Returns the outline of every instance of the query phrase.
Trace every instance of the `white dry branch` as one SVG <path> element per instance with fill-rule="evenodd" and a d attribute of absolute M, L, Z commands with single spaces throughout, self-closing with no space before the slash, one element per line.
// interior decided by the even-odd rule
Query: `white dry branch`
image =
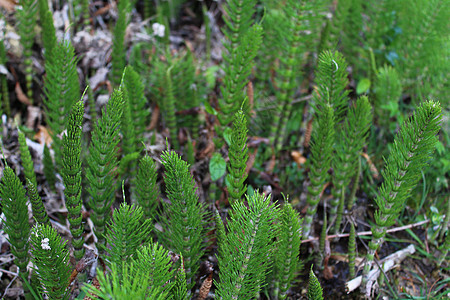
<path fill-rule="evenodd" d="M 392 254 L 386 257 L 379 262 L 379 265 L 381 265 L 383 270 L 381 271 L 385 272 L 389 271 L 401 262 L 409 255 L 415 253 L 415 248 L 413 244 L 412 244 L 407 247 Z M 375 283 L 381 272 L 380 268 L 375 264 L 375 268 L 369 272 L 368 277 L 368 281 L 366 287 L 365 295 L 369 298 L 372 288 L 373 284 Z M 362 276 L 359 276 L 351 280 L 346 283 L 346 290 L 348 294 L 358 288 L 361 284 Z"/>

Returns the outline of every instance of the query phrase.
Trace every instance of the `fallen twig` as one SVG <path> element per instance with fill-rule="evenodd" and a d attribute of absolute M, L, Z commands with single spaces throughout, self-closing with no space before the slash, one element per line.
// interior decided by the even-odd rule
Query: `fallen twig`
<path fill-rule="evenodd" d="M 394 232 L 401 231 L 422 225 L 430 222 L 429 218 L 426 220 L 415 223 L 403 226 L 390 229 L 386 231 L 386 233 L 390 233 Z M 326 236 L 326 239 L 339 238 L 344 237 L 348 237 L 350 233 L 346 233 L 344 234 L 340 234 L 330 235 Z M 372 231 L 362 231 L 364 232 L 359 232 L 358 231 L 357 236 L 363 236 L 372 235 Z M 316 238 L 311 238 L 303 240 L 302 243 L 305 243 L 315 241 L 319 239 L 319 237 L 314 237 Z"/>
<path fill-rule="evenodd" d="M 415 248 L 413 244 L 412 244 L 407 247 L 388 256 L 381 260 L 379 264 L 382 265 L 383 271 L 384 272 L 391 270 L 394 266 L 398 264 L 402 261 L 409 255 L 415 253 Z M 376 267 L 368 273 L 368 280 L 366 286 L 366 293 L 365 291 L 366 296 L 369 296 L 374 282 L 376 281 L 380 274 L 380 267 Z M 361 285 L 362 277 L 363 276 L 359 276 L 351 280 L 346 283 L 346 290 L 348 294 L 353 291 Z"/>

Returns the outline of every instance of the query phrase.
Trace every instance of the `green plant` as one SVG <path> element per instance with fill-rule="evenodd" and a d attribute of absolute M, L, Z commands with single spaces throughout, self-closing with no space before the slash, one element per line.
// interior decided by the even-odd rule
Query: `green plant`
<path fill-rule="evenodd" d="M 372 228 L 373 237 L 369 245 L 369 250 L 367 254 L 367 261 L 364 270 L 364 276 L 363 280 L 367 281 L 367 276 L 376 251 L 382 243 L 386 232 L 386 228 L 394 224 L 405 204 L 406 199 L 409 197 L 411 191 L 417 183 L 421 175 L 420 171 L 425 168 L 435 147 L 437 140 L 437 134 L 441 125 L 441 108 L 439 103 L 434 101 L 426 101 L 416 109 L 415 113 L 402 125 L 395 139 L 383 173 L 384 181 L 381 186 L 376 201 L 378 208 L 375 214 L 376 226 Z"/>
<path fill-rule="evenodd" d="M 17 176 L 9 166 L 6 166 L 3 171 L 3 175 L 0 187 L 1 204 L 6 220 L 4 230 L 9 237 L 8 241 L 11 245 L 11 252 L 15 257 L 15 263 L 19 268 L 19 274 L 27 274 L 27 265 L 29 261 L 28 251 L 29 249 L 29 244 L 30 226 L 28 222 L 28 217 L 27 198 L 25 194 L 25 189 Z"/>
<path fill-rule="evenodd" d="M 353 223 L 351 221 L 350 226 L 350 231 L 348 245 L 348 258 L 349 264 L 348 262 L 349 268 L 349 277 L 354 279 L 355 275 L 355 268 L 356 248 L 356 238 L 355 227 Z"/>
<path fill-rule="evenodd" d="M 30 201 L 30 202 L 32 206 L 33 215 L 37 222 L 44 225 L 49 224 L 50 224 L 49 218 L 44 206 L 41 198 L 38 193 L 36 186 L 27 178 L 26 180 L 27 182 L 27 190 Z"/>
<path fill-rule="evenodd" d="M 111 80 L 115 88 L 120 85 L 123 72 L 126 65 L 126 61 L 124 41 L 126 28 L 129 22 L 128 12 L 130 5 L 129 0 L 123 0 L 118 2 L 118 15 L 115 26 L 113 32 L 113 44 L 111 57 L 112 59 L 112 69 Z"/>
<path fill-rule="evenodd" d="M 162 288 L 157 286 L 148 287 L 149 277 L 149 273 L 143 271 L 135 262 L 127 264 L 123 263 L 119 265 L 115 263 L 111 265 L 111 272 L 109 273 L 98 272 L 97 278 L 100 286 L 100 290 L 91 284 L 87 284 L 83 289 L 88 293 L 102 299 L 124 300 L 145 299 L 149 299 L 162 300 L 169 299 L 167 292 L 164 292 Z"/>
<path fill-rule="evenodd" d="M 360 175 L 355 173 L 358 169 L 358 160 L 355 160 L 355 157 L 359 157 L 359 153 L 361 152 L 368 134 L 372 119 L 371 106 L 367 97 L 363 96 L 356 101 L 355 105 L 350 108 L 345 119 L 341 130 L 337 134 L 335 145 L 336 152 L 333 158 L 332 163 L 334 171 L 332 178 L 334 188 L 332 190 L 334 198 L 330 203 L 332 209 L 330 213 L 331 215 L 330 220 L 336 217 L 334 230 L 336 234 L 339 231 L 342 220 L 346 191 L 346 187 L 349 186 L 352 177 Z M 337 217 L 336 214 L 336 207 L 337 209 Z"/>
<path fill-rule="evenodd" d="M 299 216 L 299 213 L 294 210 L 290 204 L 286 201 L 279 214 L 278 222 L 279 220 L 279 233 L 275 248 L 273 261 L 274 261 L 272 278 L 273 278 L 274 291 L 273 292 L 275 299 L 286 299 L 288 291 L 302 265 L 299 259 L 300 246 L 302 235 L 302 220 Z"/>
<path fill-rule="evenodd" d="M 318 280 L 311 267 L 311 269 L 309 275 L 309 282 L 307 296 L 309 300 L 323 300 L 323 292 L 320 284 Z"/>
<path fill-rule="evenodd" d="M 176 252 L 182 255 L 184 259 L 184 267 L 186 274 L 186 278 L 188 289 L 191 289 L 195 285 L 194 277 L 199 267 L 198 262 L 204 252 L 204 236 L 206 232 L 206 221 L 207 213 L 203 204 L 199 202 L 193 178 L 189 171 L 189 166 L 179 155 L 172 151 L 165 151 L 161 156 L 161 160 L 165 168 L 165 181 L 167 196 L 170 200 L 170 204 L 164 201 L 162 207 L 163 208 L 160 219 L 163 231 L 157 233 L 161 241 L 167 248 Z"/>
<path fill-rule="evenodd" d="M 69 252 L 66 246 L 67 241 L 63 241 L 55 229 L 49 225 L 41 225 L 37 224 L 33 229 L 30 242 L 32 246 L 31 249 L 32 260 L 35 266 L 34 268 L 43 291 L 51 299 L 66 299 L 69 290 L 68 287 L 72 268 L 69 262 Z"/>
<path fill-rule="evenodd" d="M 277 25 L 281 28 L 274 33 L 280 35 L 279 46 L 275 46 L 279 52 L 272 55 L 274 59 L 278 57 L 280 63 L 276 70 L 276 83 L 279 89 L 275 91 L 277 105 L 277 110 L 273 116 L 270 135 L 271 143 L 275 148 L 275 152 L 279 152 L 283 144 L 287 128 L 289 117 L 293 110 L 292 101 L 299 85 L 301 74 L 300 70 L 303 62 L 302 57 L 307 50 L 307 46 L 311 46 L 311 41 L 317 27 L 314 26 L 317 15 L 321 11 L 322 1 L 304 1 L 288 0 L 280 12 L 281 20 Z M 275 19 L 279 20 L 280 16 Z"/>
<path fill-rule="evenodd" d="M 24 169 L 24 172 L 26 179 L 30 180 L 35 187 L 37 186 L 36 175 L 34 169 L 34 165 L 31 156 L 30 152 L 27 145 L 25 136 L 23 132 L 19 130 L 18 135 L 20 154 L 22 162 L 22 165 Z"/>
<path fill-rule="evenodd" d="M 74 56 L 74 49 L 68 41 L 64 41 L 61 43 L 57 44 L 55 48 L 51 50 L 52 59 L 46 62 L 45 67 L 47 76 L 44 82 L 45 95 L 44 99 L 46 120 L 50 130 L 50 134 L 53 141 L 52 148 L 55 153 L 55 162 L 58 172 L 62 165 L 61 161 L 62 155 L 61 133 L 67 128 L 67 118 L 73 105 L 80 97 L 80 88 L 78 76 L 76 69 L 77 60 Z"/>
<path fill-rule="evenodd" d="M 122 90 L 120 89 L 113 92 L 103 112 L 101 117 L 94 126 L 87 161 L 86 177 L 88 181 L 88 186 L 87 191 L 90 196 L 89 205 L 93 211 L 92 215 L 92 220 L 95 225 L 95 233 L 98 240 L 98 245 L 104 245 L 105 240 L 103 236 L 105 224 L 109 219 L 109 215 L 110 207 L 115 198 L 115 169 L 118 163 L 118 159 L 117 146 L 119 142 L 119 126 L 121 122 L 122 113 L 124 104 Z"/>
<path fill-rule="evenodd" d="M 246 166 L 248 157 L 247 138 L 247 122 L 246 117 L 242 110 L 240 110 L 235 114 L 233 124 L 230 141 L 231 141 L 228 154 L 230 162 L 228 166 L 228 173 L 226 179 L 226 183 L 230 197 L 231 203 L 240 200 L 246 189 L 244 182 L 247 177 L 246 170 Z"/>
<path fill-rule="evenodd" d="M 67 132 L 63 137 L 62 173 L 63 181 L 65 188 L 64 192 L 66 205 L 68 212 L 68 218 L 70 225 L 70 229 L 72 236 L 72 245 L 74 249 L 74 256 L 79 261 L 84 255 L 85 251 L 83 247 L 84 240 L 83 233 L 84 229 L 82 221 L 81 207 L 82 209 L 81 188 L 81 143 L 82 125 L 84 110 L 84 104 L 81 100 L 74 104 L 68 119 Z"/>
<path fill-rule="evenodd" d="M 165 77 L 165 85 L 166 87 L 164 91 L 164 106 L 163 106 L 165 117 L 166 125 L 169 129 L 171 141 L 173 148 L 177 149 L 179 148 L 178 135 L 178 129 L 176 124 L 175 113 L 175 101 L 173 88 L 171 74 L 172 67 L 169 67 L 166 72 Z"/>
<path fill-rule="evenodd" d="M 374 113 L 379 123 L 383 128 L 393 130 L 392 126 L 396 124 L 389 122 L 391 117 L 395 117 L 399 120 L 399 102 L 402 92 L 402 86 L 400 81 L 400 77 L 395 69 L 389 66 L 385 66 L 380 68 L 377 74 L 374 90 Z"/>
<path fill-rule="evenodd" d="M 331 165 L 331 158 L 333 149 L 335 120 L 332 106 L 329 104 L 325 104 L 324 106 L 320 106 L 316 112 L 316 120 L 317 122 L 313 129 L 311 147 L 311 165 L 309 177 L 311 183 L 308 187 L 308 197 L 307 201 L 309 205 L 307 212 L 307 214 L 304 219 L 303 236 L 307 238 L 310 234 L 312 221 L 317 210 L 317 206 L 319 202 L 322 191 L 325 184 L 329 178 L 328 171 Z"/>
<path fill-rule="evenodd" d="M 226 126 L 231 122 L 234 115 L 239 109 L 239 105 L 244 98 L 244 94 L 243 89 L 248 82 L 248 77 L 252 68 L 254 59 L 261 43 L 263 30 L 260 25 L 252 25 L 253 22 L 252 17 L 255 11 L 256 0 L 247 1 L 239 0 L 229 0 L 224 7 L 225 12 L 223 19 L 226 25 L 223 30 L 225 36 L 227 41 L 224 45 L 228 53 L 224 57 L 225 63 L 223 69 L 225 73 L 224 84 L 221 88 L 222 97 L 219 101 L 220 113 L 218 116 L 219 121 L 222 127 Z"/>
<path fill-rule="evenodd" d="M 218 250 L 219 280 L 216 284 L 216 293 L 219 299 L 250 299 L 257 298 L 261 289 L 265 284 L 265 279 L 270 267 L 271 261 L 267 258 L 273 255 L 274 248 L 273 239 L 277 232 L 272 225 L 273 220 L 277 217 L 279 208 L 273 204 L 270 204 L 268 199 L 256 191 L 251 197 L 247 197 L 248 208 L 243 201 L 232 202 L 232 211 L 230 215 L 230 219 L 227 224 L 227 233 L 220 219 L 216 217 L 218 229 Z"/>
<path fill-rule="evenodd" d="M 44 55 L 45 60 L 45 64 L 48 64 L 53 58 L 52 52 L 57 46 L 57 42 L 54 24 L 53 21 L 53 15 L 48 6 L 48 1 L 44 0 L 38 0 L 39 16 L 40 21 L 42 29 L 42 41 L 45 52 Z"/>
<path fill-rule="evenodd" d="M 20 0 L 21 9 L 17 10 L 17 17 L 19 22 L 18 27 L 18 31 L 21 37 L 21 43 L 23 46 L 23 52 L 25 68 L 26 87 L 28 100 L 33 103 L 32 81 L 33 79 L 32 58 L 31 60 L 32 52 L 32 48 L 34 41 L 34 27 L 36 26 L 36 22 L 37 8 L 36 1 L 30 0 Z"/>
<path fill-rule="evenodd" d="M 137 202 L 143 209 L 144 214 L 146 219 L 152 218 L 155 216 L 155 212 L 158 205 L 158 199 L 160 195 L 159 187 L 156 185 L 157 173 L 156 165 L 152 158 L 146 155 L 140 160 L 137 175 L 135 180 L 136 192 L 136 198 Z"/>
<path fill-rule="evenodd" d="M 152 220 L 143 218 L 143 211 L 141 207 L 130 206 L 123 201 L 119 209 L 114 210 L 112 219 L 108 224 L 104 239 L 106 240 L 106 244 L 110 246 L 110 248 L 101 250 L 109 252 L 108 261 L 112 265 L 120 266 L 130 261 L 130 259 L 136 256 L 139 246 L 143 243 L 147 243 L 150 239 L 150 235 L 152 228 Z M 104 245 L 100 244 L 100 248 Z M 141 271 L 144 272 L 145 268 Z"/>

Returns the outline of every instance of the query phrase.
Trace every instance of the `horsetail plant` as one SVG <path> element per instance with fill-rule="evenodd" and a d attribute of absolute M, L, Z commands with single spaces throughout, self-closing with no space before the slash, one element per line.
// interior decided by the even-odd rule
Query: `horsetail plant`
<path fill-rule="evenodd" d="M 82 216 L 81 211 L 82 207 L 81 190 L 81 175 L 82 171 L 81 164 L 81 145 L 82 125 L 84 110 L 84 104 L 81 100 L 74 104 L 68 119 L 67 132 L 63 137 L 62 175 L 64 186 L 65 202 L 68 212 L 68 218 L 70 225 L 70 229 L 72 236 L 72 245 L 74 249 L 74 256 L 79 261 L 84 255 L 85 251 L 83 247 L 84 239 L 83 234 L 84 228 L 82 222 Z"/>
<path fill-rule="evenodd" d="M 24 58 L 25 72 L 26 86 L 27 96 L 30 102 L 33 103 L 32 83 L 33 77 L 33 70 L 32 65 L 33 65 L 31 57 L 32 53 L 32 48 L 34 41 L 34 27 L 36 26 L 37 6 L 36 1 L 32 0 L 22 0 L 18 3 L 22 6 L 17 10 L 18 26 L 18 31 L 21 37 L 21 43 L 23 46 L 23 54 Z"/>
<path fill-rule="evenodd" d="M 219 280 L 215 283 L 217 288 L 216 293 L 218 299 L 249 299 L 258 298 L 260 291 L 265 284 L 265 280 L 271 266 L 271 262 L 268 258 L 272 257 L 274 249 L 274 244 L 273 240 L 277 232 L 272 223 L 279 213 L 278 207 L 270 202 L 269 198 L 256 191 L 251 197 L 247 197 L 248 206 L 242 201 L 237 201 L 232 204 L 232 211 L 230 215 L 230 219 L 227 224 L 227 232 L 224 232 L 224 225 L 218 225 L 218 233 L 219 239 L 218 250 Z M 219 218 L 216 217 L 217 222 L 221 222 Z"/>
<path fill-rule="evenodd" d="M 279 24 L 282 28 L 276 33 L 280 35 L 280 53 L 276 53 L 280 61 L 280 64 L 276 72 L 276 78 L 279 89 L 275 92 L 278 110 L 274 115 L 271 126 L 270 139 L 276 153 L 280 151 L 283 144 L 286 131 L 286 127 L 292 108 L 292 102 L 295 92 L 298 88 L 299 84 L 300 67 L 302 62 L 302 55 L 306 50 L 305 44 L 309 38 L 306 33 L 313 29 L 308 26 L 311 22 L 311 12 L 319 8 L 320 1 L 315 1 L 315 3 L 311 3 L 312 1 L 287 0 L 282 10 L 283 21 Z"/>
<path fill-rule="evenodd" d="M 309 275 L 309 281 L 307 295 L 308 300 L 323 300 L 323 291 L 321 286 L 316 276 L 313 271 L 311 265 L 311 269 Z"/>
<path fill-rule="evenodd" d="M 352 221 L 350 224 L 350 229 L 348 245 L 348 258 L 349 264 L 348 262 L 349 270 L 349 277 L 354 279 L 355 275 L 355 269 L 356 249 L 356 238 L 355 227 Z"/>
<path fill-rule="evenodd" d="M 167 193 L 170 203 L 166 202 L 162 202 L 163 208 L 160 220 L 163 230 L 157 233 L 163 244 L 170 250 L 182 255 L 184 259 L 184 266 L 187 284 L 189 291 L 195 284 L 194 278 L 199 266 L 199 261 L 204 252 L 204 236 L 206 232 L 206 221 L 207 213 L 203 204 L 199 202 L 193 178 L 189 171 L 189 165 L 177 154 L 173 151 L 164 151 L 161 156 L 161 160 L 166 169 L 165 174 L 165 182 Z"/>
<path fill-rule="evenodd" d="M 228 154 L 230 162 L 228 166 L 228 173 L 226 177 L 226 183 L 230 197 L 230 203 L 240 200 L 246 189 L 244 182 L 247 177 L 246 170 L 246 166 L 248 157 L 247 138 L 247 122 L 246 117 L 242 110 L 239 110 L 234 117 L 233 126 L 231 136 L 231 142 Z"/>
<path fill-rule="evenodd" d="M 106 241 L 110 248 L 101 250 L 106 251 L 110 254 L 107 258 L 110 264 L 115 264 L 119 266 L 130 261 L 131 258 L 135 256 L 140 245 L 149 241 L 149 237 L 152 230 L 152 221 L 154 220 L 148 219 L 144 220 L 143 215 L 143 211 L 141 207 L 130 206 L 123 201 L 119 209 L 115 209 L 113 213 L 112 219 L 108 224 L 105 236 Z"/>
<path fill-rule="evenodd" d="M 334 197 L 331 203 L 330 219 L 335 220 L 334 232 L 337 233 L 339 231 L 342 220 L 346 190 L 346 187 L 349 186 L 351 179 L 356 175 L 355 172 L 358 168 L 358 160 L 355 160 L 355 157 L 359 157 L 359 154 L 365 143 L 372 120 L 371 106 L 367 97 L 363 96 L 358 98 L 354 106 L 350 108 L 345 119 L 341 130 L 337 134 L 335 145 L 336 151 L 332 161 L 334 172 L 332 177 L 333 187 L 332 192 Z"/>
<path fill-rule="evenodd" d="M 252 68 L 254 59 L 261 44 L 263 31 L 261 25 L 255 24 L 242 35 L 236 48 L 233 48 L 234 40 L 231 42 L 233 46 L 229 47 L 229 52 L 228 56 L 224 56 L 225 63 L 224 70 L 225 73 L 224 84 L 221 88 L 222 97 L 219 101 L 220 113 L 218 117 L 221 126 L 227 126 L 232 120 L 234 115 L 239 109 L 240 104 L 244 98 L 244 87 L 247 85 L 249 76 Z M 235 33 L 233 33 L 233 40 Z"/>
<path fill-rule="evenodd" d="M 155 212 L 158 205 L 158 200 L 160 192 L 157 183 L 156 185 L 157 176 L 157 172 L 156 165 L 152 158 L 146 155 L 140 160 L 137 175 L 135 180 L 136 192 L 136 198 L 137 202 L 143 209 L 144 214 L 146 219 L 152 218 L 155 216 Z"/>
<path fill-rule="evenodd" d="M 45 95 L 44 99 L 46 120 L 50 130 L 50 134 L 53 141 L 52 148 L 55 153 L 55 157 L 56 167 L 58 171 L 62 164 L 61 161 L 62 157 L 61 150 L 61 133 L 66 129 L 67 119 L 73 104 L 80 98 L 80 87 L 78 75 L 76 68 L 77 60 L 74 55 L 74 47 L 67 41 L 63 41 L 56 46 L 52 51 L 52 59 L 46 62 L 45 67 L 47 76 L 44 82 Z"/>
<path fill-rule="evenodd" d="M 11 252 L 15 257 L 14 263 L 19 267 L 19 274 L 27 274 L 27 267 L 29 260 L 28 249 L 29 251 L 29 243 L 30 227 L 28 217 L 27 199 L 24 188 L 18 177 L 10 167 L 6 166 L 3 171 L 3 175 L 0 187 L 0 195 L 2 199 L 1 204 L 6 219 L 4 229 L 5 233 L 9 236 L 8 240 L 11 245 Z"/>
<path fill-rule="evenodd" d="M 409 119 L 402 124 L 393 144 L 382 175 L 384 180 L 379 190 L 379 193 L 375 201 L 379 209 L 375 213 L 376 226 L 372 227 L 372 240 L 369 244 L 369 250 L 367 254 L 367 260 L 364 270 L 363 282 L 362 289 L 364 289 L 368 279 L 367 277 L 374 258 L 375 251 L 379 248 L 383 241 L 388 227 L 394 224 L 405 204 L 405 202 L 421 177 L 421 173 L 428 163 L 438 141 L 437 134 L 440 129 L 442 120 L 441 109 L 439 102 L 428 100 L 420 105 Z"/>
<path fill-rule="evenodd" d="M 57 46 L 57 42 L 56 33 L 53 20 L 53 15 L 49 8 L 47 0 L 38 0 L 39 16 L 40 21 L 42 29 L 42 41 L 45 53 L 44 52 L 45 64 L 51 63 L 50 62 L 53 58 L 52 52 Z"/>
<path fill-rule="evenodd" d="M 94 126 L 91 139 L 91 143 L 89 147 L 89 155 L 87 159 L 86 177 L 88 182 L 88 186 L 87 190 L 91 198 L 88 203 L 92 210 L 92 220 L 95 225 L 94 231 L 98 240 L 99 249 L 103 254 L 103 249 L 101 245 L 105 246 L 104 232 L 106 223 L 109 219 L 110 207 L 115 198 L 115 191 L 116 187 L 115 180 L 116 167 L 118 164 L 118 159 L 117 146 L 119 142 L 119 128 L 121 121 L 123 106 L 123 94 L 121 89 L 114 90 L 103 112 L 101 117 Z"/>
<path fill-rule="evenodd" d="M 50 223 L 49 217 L 37 190 L 36 186 L 27 178 L 27 190 L 31 205 L 32 205 L 33 216 L 38 223 L 45 225 Z"/>
<path fill-rule="evenodd" d="M 24 169 L 24 172 L 26 179 L 30 180 L 32 184 L 36 187 L 37 186 L 36 175 L 34 169 L 34 165 L 31 156 L 30 152 L 27 145 L 25 136 L 23 132 L 19 130 L 18 133 L 19 146 L 20 152 L 20 156 L 22 161 L 22 165 Z"/>
<path fill-rule="evenodd" d="M 164 110 L 166 125 L 168 127 L 170 134 L 171 143 L 175 149 L 179 148 L 178 138 L 177 136 L 178 130 L 175 117 L 175 102 L 173 86 L 172 82 L 171 73 L 172 67 L 169 67 L 167 70 L 165 75 L 164 104 L 163 108 Z"/>
<path fill-rule="evenodd" d="M 335 131 L 334 130 L 335 125 L 333 107 L 329 104 L 325 104 L 316 111 L 316 124 L 312 134 L 312 139 L 310 148 L 311 152 L 311 165 L 309 177 L 311 183 L 308 187 L 308 195 L 307 202 L 309 206 L 307 210 L 307 214 L 304 219 L 303 235 L 306 239 L 309 236 L 314 215 L 316 214 L 318 204 L 320 200 L 321 194 L 326 182 L 329 178 L 328 171 L 331 165 L 331 159 L 333 148 Z"/>
<path fill-rule="evenodd" d="M 300 246 L 302 237 L 302 219 L 300 219 L 299 213 L 295 211 L 289 203 L 285 202 L 285 203 L 279 214 L 279 232 L 278 239 L 276 243 L 273 257 L 274 263 L 272 277 L 274 281 L 274 287 L 273 294 L 275 299 L 280 299 L 282 300 L 287 298 L 287 293 L 302 265 L 299 259 Z"/>
<path fill-rule="evenodd" d="M 31 254 L 37 276 L 43 291 L 50 299 L 66 299 L 68 291 L 69 280 L 72 268 L 69 262 L 69 252 L 66 246 L 67 241 L 64 241 L 53 227 L 49 225 L 36 224 L 31 235 Z"/>
<path fill-rule="evenodd" d="M 129 0 L 123 0 L 118 2 L 118 16 L 113 32 L 113 44 L 111 56 L 112 60 L 112 69 L 111 80 L 113 84 L 116 88 L 120 85 L 123 73 L 126 63 L 125 47 L 124 43 L 126 27 L 127 27 L 129 21 L 128 12 L 130 4 Z"/>

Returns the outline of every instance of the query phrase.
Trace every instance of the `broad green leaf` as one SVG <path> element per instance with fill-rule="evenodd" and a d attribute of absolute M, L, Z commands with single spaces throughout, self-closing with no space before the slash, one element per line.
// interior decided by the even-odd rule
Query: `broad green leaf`
<path fill-rule="evenodd" d="M 211 176 L 211 181 L 215 181 L 222 177 L 225 173 L 226 169 L 226 163 L 224 158 L 218 153 L 214 153 L 210 161 L 209 165 L 209 169 Z"/>

